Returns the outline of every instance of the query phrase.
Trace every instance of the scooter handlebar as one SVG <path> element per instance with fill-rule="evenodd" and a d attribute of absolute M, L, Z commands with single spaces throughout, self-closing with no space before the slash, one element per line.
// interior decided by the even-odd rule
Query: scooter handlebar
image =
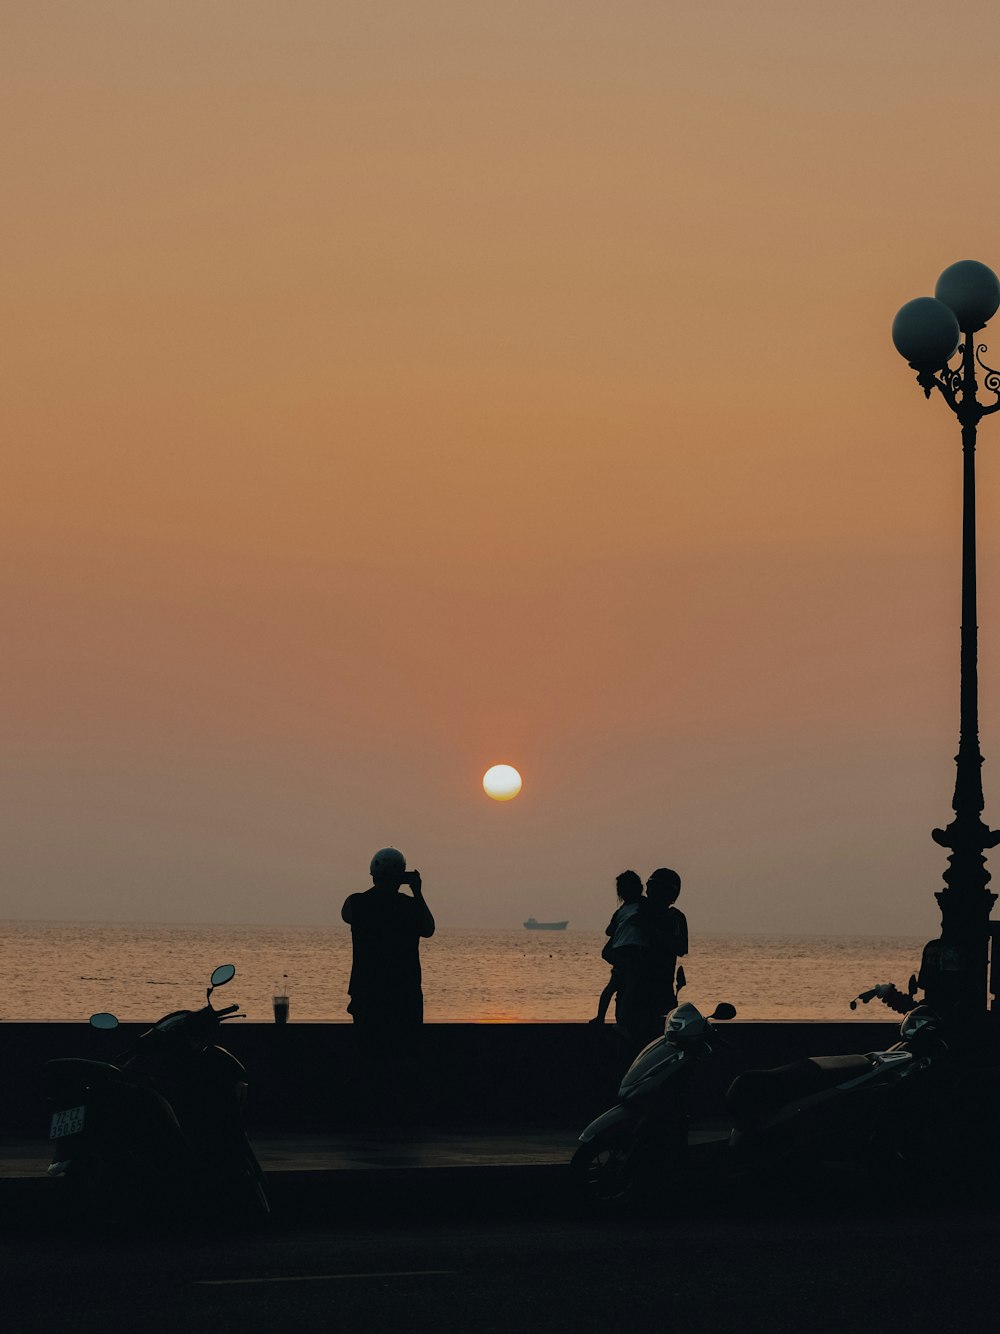
<path fill-rule="evenodd" d="M 239 1004 L 237 1003 L 232 1004 L 232 1005 L 216 1011 L 217 1016 L 222 1017 L 234 1013 L 239 1010 Z"/>
<path fill-rule="evenodd" d="M 860 993 L 849 1005 L 852 1010 L 856 1009 L 859 1001 L 863 1004 L 867 1004 L 874 998 L 882 999 L 896 992 L 895 984 L 891 983 L 878 984 L 871 988 Z"/>

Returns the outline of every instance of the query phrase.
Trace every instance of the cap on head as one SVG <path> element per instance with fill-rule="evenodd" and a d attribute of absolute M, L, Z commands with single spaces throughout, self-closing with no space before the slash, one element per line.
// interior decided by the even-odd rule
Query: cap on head
<path fill-rule="evenodd" d="M 382 879 L 404 875 L 406 868 L 406 859 L 400 851 L 392 847 L 385 847 L 375 853 L 371 860 L 370 871 L 373 877 Z"/>

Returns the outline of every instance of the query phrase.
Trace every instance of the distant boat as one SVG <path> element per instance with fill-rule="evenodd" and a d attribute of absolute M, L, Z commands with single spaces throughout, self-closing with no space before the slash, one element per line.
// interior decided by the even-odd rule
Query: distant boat
<path fill-rule="evenodd" d="M 530 930 L 565 930 L 568 925 L 568 919 L 563 921 L 553 922 L 540 922 L 533 917 L 529 917 L 523 924 L 524 928 Z"/>

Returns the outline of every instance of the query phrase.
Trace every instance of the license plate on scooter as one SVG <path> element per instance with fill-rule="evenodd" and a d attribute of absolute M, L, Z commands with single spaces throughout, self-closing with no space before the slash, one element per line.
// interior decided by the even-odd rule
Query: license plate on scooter
<path fill-rule="evenodd" d="M 82 1105 L 53 1113 L 51 1122 L 49 1139 L 54 1140 L 65 1138 L 80 1133 L 83 1127 L 86 1107 Z"/>

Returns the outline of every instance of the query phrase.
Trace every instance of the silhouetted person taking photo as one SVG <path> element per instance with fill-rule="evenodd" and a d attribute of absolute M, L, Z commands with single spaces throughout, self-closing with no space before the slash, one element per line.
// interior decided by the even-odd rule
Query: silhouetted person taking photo
<path fill-rule="evenodd" d="M 434 935 L 435 921 L 423 898 L 421 876 L 416 870 L 407 872 L 404 855 L 390 846 L 377 852 L 371 861 L 372 888 L 349 896 L 342 907 L 342 919 L 352 927 L 353 959 L 348 1010 L 356 1024 L 387 1035 L 423 1024 L 423 1008 L 419 940 Z M 412 891 L 409 895 L 400 892 L 404 884 Z"/>

